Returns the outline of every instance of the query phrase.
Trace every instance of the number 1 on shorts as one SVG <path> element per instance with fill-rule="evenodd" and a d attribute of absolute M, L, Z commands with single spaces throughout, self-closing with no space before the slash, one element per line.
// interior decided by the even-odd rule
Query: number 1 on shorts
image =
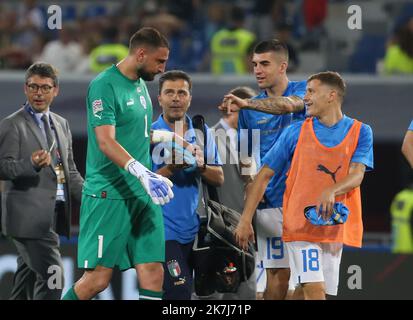
<path fill-rule="evenodd" d="M 148 129 L 148 125 L 147 116 L 146 114 L 144 118 L 145 124 L 145 137 L 148 137 L 148 132 L 147 131 Z"/>
<path fill-rule="evenodd" d="M 102 258 L 103 246 L 103 235 L 98 235 L 98 258 Z"/>

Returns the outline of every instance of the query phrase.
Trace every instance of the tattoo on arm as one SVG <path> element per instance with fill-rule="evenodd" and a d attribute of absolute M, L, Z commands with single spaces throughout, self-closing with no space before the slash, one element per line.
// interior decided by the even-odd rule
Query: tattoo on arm
<path fill-rule="evenodd" d="M 302 99 L 296 96 L 283 97 L 273 97 L 262 99 L 247 99 L 248 106 L 245 108 L 248 109 L 259 111 L 266 113 L 279 115 L 282 114 L 293 113 L 298 112 L 304 109 L 304 103 Z"/>

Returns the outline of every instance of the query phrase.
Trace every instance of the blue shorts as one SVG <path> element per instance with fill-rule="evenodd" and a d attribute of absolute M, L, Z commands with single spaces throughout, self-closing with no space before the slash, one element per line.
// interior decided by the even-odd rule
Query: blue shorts
<path fill-rule="evenodd" d="M 174 240 L 169 240 L 165 242 L 165 263 L 163 264 L 164 268 L 164 280 L 163 287 L 164 293 L 163 300 L 190 300 L 191 298 L 193 277 L 193 269 L 191 260 L 192 258 L 192 250 L 193 242 L 186 244 L 182 244 Z"/>

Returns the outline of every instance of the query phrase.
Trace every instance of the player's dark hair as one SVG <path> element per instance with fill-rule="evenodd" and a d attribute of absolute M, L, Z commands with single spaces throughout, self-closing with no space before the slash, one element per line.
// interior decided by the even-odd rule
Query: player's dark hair
<path fill-rule="evenodd" d="M 27 83 L 28 79 L 33 76 L 37 75 L 43 78 L 50 78 L 53 80 L 54 86 L 58 86 L 58 77 L 57 79 L 58 72 L 56 68 L 50 64 L 43 62 L 34 62 L 27 70 L 25 76 L 25 82 Z"/>
<path fill-rule="evenodd" d="M 308 79 L 307 82 L 314 80 L 318 80 L 323 83 L 335 88 L 337 91 L 342 100 L 343 100 L 344 97 L 346 92 L 346 85 L 343 79 L 339 73 L 331 71 L 324 71 L 326 72 L 322 72 L 311 75 Z"/>
<path fill-rule="evenodd" d="M 129 49 L 130 52 L 139 47 L 146 46 L 153 48 L 157 48 L 164 47 L 169 49 L 169 45 L 168 41 L 159 31 L 154 28 L 149 27 L 145 27 L 140 29 L 130 38 Z"/>
<path fill-rule="evenodd" d="M 289 58 L 288 49 L 285 43 L 282 42 L 277 39 L 272 39 L 268 40 L 262 41 L 255 46 L 254 51 L 255 54 L 260 54 L 270 52 L 274 52 L 282 55 L 286 58 L 287 62 Z"/>
<path fill-rule="evenodd" d="M 179 70 L 171 70 L 162 74 L 159 79 L 159 94 L 161 94 L 164 82 L 168 80 L 170 81 L 183 80 L 187 82 L 188 84 L 189 90 L 191 93 L 192 87 L 192 81 L 190 77 L 186 72 Z"/>
<path fill-rule="evenodd" d="M 244 86 L 240 86 L 233 89 L 229 92 L 231 94 L 242 99 L 246 99 L 251 98 L 257 95 L 255 91 L 252 88 Z"/>

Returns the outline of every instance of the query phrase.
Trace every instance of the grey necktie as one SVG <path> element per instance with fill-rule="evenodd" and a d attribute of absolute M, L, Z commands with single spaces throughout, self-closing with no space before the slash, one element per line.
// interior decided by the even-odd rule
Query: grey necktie
<path fill-rule="evenodd" d="M 47 143 L 48 147 L 48 152 L 50 149 L 52 160 L 52 164 L 55 165 L 56 163 L 56 147 L 57 147 L 54 136 L 51 129 L 49 119 L 47 115 L 45 114 L 41 117 L 44 127 L 44 131 L 45 129 Z M 53 147 L 51 151 L 50 148 L 52 147 L 53 144 Z"/>

